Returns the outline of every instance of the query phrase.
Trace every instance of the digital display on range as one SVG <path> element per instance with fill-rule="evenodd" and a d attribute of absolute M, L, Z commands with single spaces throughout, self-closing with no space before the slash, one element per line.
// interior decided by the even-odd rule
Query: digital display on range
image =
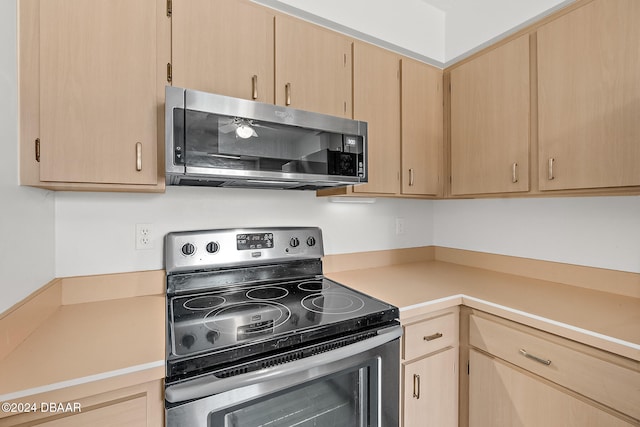
<path fill-rule="evenodd" d="M 236 236 L 237 242 L 237 250 L 247 250 L 266 249 L 273 248 L 274 240 L 273 233 L 254 233 L 250 234 L 239 234 Z"/>

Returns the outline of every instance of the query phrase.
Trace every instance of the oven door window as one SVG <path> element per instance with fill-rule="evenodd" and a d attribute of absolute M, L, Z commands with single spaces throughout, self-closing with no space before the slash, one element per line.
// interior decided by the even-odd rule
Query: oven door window
<path fill-rule="evenodd" d="M 240 427 L 312 427 L 361 427 L 377 425 L 378 392 L 379 386 L 376 360 L 369 364 L 340 372 L 309 382 L 287 388 L 279 392 L 270 394 L 221 411 L 210 413 L 209 426 Z"/>

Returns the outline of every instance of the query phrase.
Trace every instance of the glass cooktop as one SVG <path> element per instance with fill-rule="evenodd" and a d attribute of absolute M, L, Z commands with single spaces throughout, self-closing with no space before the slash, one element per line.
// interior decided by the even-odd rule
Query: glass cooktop
<path fill-rule="evenodd" d="M 364 328 L 382 321 L 397 319 L 398 315 L 397 308 L 325 278 L 320 277 L 305 280 L 234 286 L 219 290 L 172 297 L 169 302 L 169 318 L 172 325 L 171 350 L 175 356 L 186 356 L 203 352 L 215 351 L 234 346 L 278 339 L 269 345 L 277 349 L 294 344 L 294 340 L 285 336 L 300 335 L 307 339 L 329 336 Z"/>

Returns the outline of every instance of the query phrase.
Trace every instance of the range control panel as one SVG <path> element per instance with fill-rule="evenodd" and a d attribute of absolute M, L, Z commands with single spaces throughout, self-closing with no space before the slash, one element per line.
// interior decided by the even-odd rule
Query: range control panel
<path fill-rule="evenodd" d="M 167 234 L 165 238 L 165 268 L 168 274 L 181 272 L 232 266 L 259 264 L 295 259 L 314 259 L 320 258 L 324 255 L 321 229 L 314 227 L 278 227 L 276 228 L 259 228 L 225 229 L 173 232 Z"/>

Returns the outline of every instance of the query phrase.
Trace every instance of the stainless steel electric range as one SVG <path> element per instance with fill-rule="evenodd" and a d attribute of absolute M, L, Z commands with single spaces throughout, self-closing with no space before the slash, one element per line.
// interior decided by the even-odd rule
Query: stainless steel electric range
<path fill-rule="evenodd" d="M 167 335 L 165 401 L 167 426 L 209 427 L 214 426 L 268 427 L 300 426 L 353 427 L 398 425 L 399 370 L 399 338 L 402 332 L 397 308 L 324 277 L 322 269 L 323 242 L 320 228 L 281 227 L 192 231 L 170 233 L 166 236 L 165 255 L 167 278 Z"/>

